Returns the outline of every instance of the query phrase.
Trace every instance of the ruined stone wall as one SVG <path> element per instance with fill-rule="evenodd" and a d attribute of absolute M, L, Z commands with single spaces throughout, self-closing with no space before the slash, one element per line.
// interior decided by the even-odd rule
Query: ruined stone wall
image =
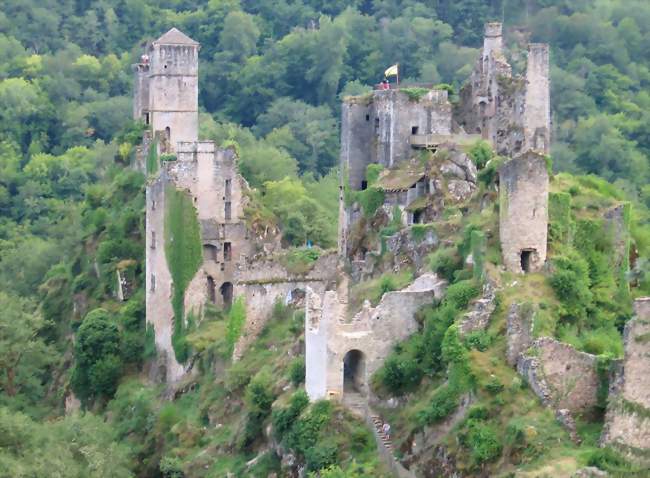
<path fill-rule="evenodd" d="M 419 134 L 434 134 L 447 135 L 451 134 L 451 107 L 445 90 L 431 90 L 418 99 L 411 100 L 407 94 L 398 89 L 373 91 L 370 97 L 356 97 L 347 99 L 343 102 L 341 124 L 341 166 L 348 174 L 349 185 L 352 189 L 359 190 L 365 175 L 367 165 L 373 163 L 389 168 L 411 157 L 413 152 L 410 140 L 415 130 Z"/>
<path fill-rule="evenodd" d="M 526 86 L 525 111 L 523 124 L 524 130 L 526 149 L 532 149 L 547 155 L 550 150 L 550 126 L 551 122 L 550 101 L 550 89 L 549 48 L 548 44 L 529 44 L 528 49 L 528 56 L 526 76 Z"/>
<path fill-rule="evenodd" d="M 172 343 L 174 314 L 171 303 L 172 291 L 172 280 L 165 254 L 164 234 L 165 212 L 165 189 L 167 182 L 165 173 L 147 184 L 146 191 L 146 316 L 147 326 L 154 326 L 156 350 L 165 364 L 167 382 L 173 382 L 179 379 L 184 373 L 184 367 L 176 361 Z"/>
<path fill-rule="evenodd" d="M 625 355 L 618 374 L 611 385 L 604 430 L 601 439 L 601 444 L 614 446 L 632 459 L 645 463 L 650 464 L 650 381 L 647 376 L 650 369 L 650 297 L 636 299 L 634 306 L 635 316 L 626 324 L 624 336 Z"/>
<path fill-rule="evenodd" d="M 133 110 L 133 120 L 139 120 L 146 121 L 145 115 L 148 111 L 149 107 L 149 84 L 150 64 L 140 63 L 131 66 L 134 73 Z"/>
<path fill-rule="evenodd" d="M 523 271 L 523 264 L 527 261 L 530 272 L 540 270 L 546 261 L 547 247 L 548 201 L 548 184 L 549 180 L 545 158 L 532 151 L 506 162 L 499 171 L 500 185 L 500 225 L 499 232 L 504 263 L 508 271 L 519 273 Z"/>
<path fill-rule="evenodd" d="M 483 48 L 469 80 L 462 88 L 460 94 L 460 101 L 455 110 L 454 119 L 468 133 L 479 133 L 494 146 L 498 154 L 512 156 L 532 149 L 547 155 L 550 149 L 550 98 L 549 47 L 545 44 L 529 44 L 526 76 L 513 76 L 511 67 L 505 57 L 502 49 L 501 24 L 489 22 L 486 26 Z"/>
<path fill-rule="evenodd" d="M 517 364 L 517 371 L 526 378 L 531 388 L 540 398 L 544 404 L 556 410 L 569 410 L 571 414 L 590 412 L 597 406 L 600 381 L 597 369 L 597 356 L 578 351 L 571 346 L 546 336 L 535 341 L 528 353 L 520 357 Z"/>
<path fill-rule="evenodd" d="M 307 295 L 305 326 L 306 356 L 306 390 L 312 400 L 329 397 L 336 398 L 342 396 L 344 380 L 343 374 L 344 358 L 349 351 L 358 350 L 363 354 L 363 371 L 358 384 L 366 393 L 370 378 L 381 366 L 395 344 L 407 338 L 419 328 L 414 314 L 420 307 L 431 302 L 436 297 L 441 297 L 444 292 L 445 283 L 432 274 L 424 274 L 408 287 L 400 291 L 385 293 L 377 307 L 373 308 L 367 303 L 350 321 L 346 321 L 347 301 L 342 291 L 326 291 L 321 303 L 319 294 L 310 291 Z"/>
<path fill-rule="evenodd" d="M 366 168 L 372 161 L 372 156 L 370 152 L 375 134 L 375 120 L 372 105 L 363 101 L 352 99 L 347 99 L 342 102 L 341 121 L 341 148 L 340 155 L 341 169 L 347 173 L 350 187 L 356 190 L 361 189 L 362 182 L 365 178 Z"/>
<path fill-rule="evenodd" d="M 169 143 L 174 150 L 178 141 L 198 141 L 198 44 L 184 45 L 167 45 L 154 42 L 151 52 L 151 69 L 149 83 L 149 104 L 150 118 L 153 132 L 164 131 L 169 128 Z"/>
<path fill-rule="evenodd" d="M 371 161 L 389 168 L 411 157 L 413 153 L 410 140 L 414 130 L 419 134 L 437 134 L 446 135 L 451 134 L 451 106 L 448 100 L 446 91 L 440 90 L 431 90 L 418 100 L 411 100 L 408 95 L 399 90 L 391 90 L 375 91 L 373 99 L 374 117 L 379 119 L 379 124 L 376 133 L 376 145 L 373 152 L 374 156 Z"/>

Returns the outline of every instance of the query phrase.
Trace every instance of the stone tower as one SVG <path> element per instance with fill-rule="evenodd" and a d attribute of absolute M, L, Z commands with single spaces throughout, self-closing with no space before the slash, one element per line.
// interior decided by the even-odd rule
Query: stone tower
<path fill-rule="evenodd" d="M 491 142 L 499 155 L 515 156 L 531 149 L 545 154 L 549 154 L 551 121 L 550 108 L 549 50 L 548 44 L 529 44 L 526 75 L 512 75 L 512 69 L 503 52 L 502 27 L 501 23 L 488 23 L 485 27 L 484 45 L 470 78 L 460 91 L 460 101 L 453 118 L 468 133 L 481 134 L 483 138 Z"/>
<path fill-rule="evenodd" d="M 549 44 L 536 44 L 528 45 L 528 56 L 526 78 L 525 112 L 523 120 L 524 134 L 527 149 L 531 149 L 544 153 L 548 153 L 550 144 L 550 125 L 551 121 L 550 102 L 549 59 Z"/>
<path fill-rule="evenodd" d="M 500 185 L 500 200 L 499 204 L 500 220 L 500 239 L 504 263 L 508 271 L 518 273 L 535 272 L 542 268 L 546 260 L 547 248 L 548 198 L 549 178 L 546 159 L 542 154 L 531 150 L 505 163 L 499 171 Z"/>
<path fill-rule="evenodd" d="M 149 51 L 149 82 L 148 89 L 149 103 L 148 114 L 153 133 L 164 139 L 161 145 L 161 152 L 175 152 L 178 142 L 194 142 L 198 140 L 198 58 L 199 44 L 177 29 L 173 28 L 153 42 Z"/>

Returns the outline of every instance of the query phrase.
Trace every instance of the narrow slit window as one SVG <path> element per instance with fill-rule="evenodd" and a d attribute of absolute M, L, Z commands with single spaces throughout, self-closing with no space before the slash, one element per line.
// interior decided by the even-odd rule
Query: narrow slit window
<path fill-rule="evenodd" d="M 231 243 L 229 242 L 224 242 L 224 262 L 231 261 L 232 253 Z"/>
<path fill-rule="evenodd" d="M 225 220 L 231 220 L 231 203 L 232 202 L 229 201 L 225 202 L 225 208 L 224 212 Z"/>

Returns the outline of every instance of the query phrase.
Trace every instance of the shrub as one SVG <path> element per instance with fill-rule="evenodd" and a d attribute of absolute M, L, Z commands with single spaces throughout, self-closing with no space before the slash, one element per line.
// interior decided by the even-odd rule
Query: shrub
<path fill-rule="evenodd" d="M 488 382 L 486 383 L 485 387 L 487 391 L 493 394 L 497 394 L 504 390 L 504 386 L 499 380 L 496 376 L 492 376 Z"/>
<path fill-rule="evenodd" d="M 417 419 L 421 426 L 429 425 L 441 420 L 446 417 L 458 407 L 459 401 L 459 395 L 455 389 L 448 385 L 443 385 L 436 390 L 427 409 L 424 410 L 418 414 Z"/>
<path fill-rule="evenodd" d="M 495 426 L 486 422 L 472 419 L 467 420 L 467 432 L 461 437 L 464 444 L 469 450 L 472 461 L 475 465 L 479 465 L 494 460 L 501 454 L 502 446 Z"/>
<path fill-rule="evenodd" d="M 587 466 L 594 466 L 602 470 L 615 474 L 616 475 L 643 471 L 640 467 L 632 464 L 612 448 L 607 447 L 594 450 L 587 459 Z"/>
<path fill-rule="evenodd" d="M 275 435 L 281 440 L 288 431 L 289 431 L 302 412 L 309 404 L 309 398 L 304 390 L 297 390 L 291 397 L 289 406 L 286 408 L 274 410 L 272 416 L 273 430 Z"/>
<path fill-rule="evenodd" d="M 464 280 L 451 285 L 447 288 L 447 294 L 445 300 L 459 310 L 466 309 L 470 301 L 479 295 L 480 289 L 478 285 L 472 280 Z"/>
<path fill-rule="evenodd" d="M 423 373 L 419 365 L 413 358 L 401 357 L 397 355 L 391 355 L 385 362 L 380 374 L 380 379 L 383 385 L 394 394 L 400 395 L 412 389 L 418 385 L 422 377 Z"/>
<path fill-rule="evenodd" d="M 469 151 L 469 155 L 472 160 L 478 169 L 483 169 L 487 164 L 493 157 L 494 153 L 490 144 L 483 140 L 479 140 L 471 147 Z"/>
<path fill-rule="evenodd" d="M 305 379 L 305 363 L 303 358 L 297 358 L 290 364 L 289 374 L 292 384 L 296 387 L 303 383 Z"/>
<path fill-rule="evenodd" d="M 450 282 L 453 280 L 454 274 L 455 271 L 463 267 L 462 259 L 459 255 L 456 248 L 452 247 L 447 248 L 440 248 L 433 253 L 429 255 L 429 263 L 431 270 L 443 278 Z"/>
<path fill-rule="evenodd" d="M 482 330 L 474 331 L 466 335 L 465 341 L 469 347 L 481 351 L 485 351 L 491 345 L 492 341 L 492 337 Z"/>

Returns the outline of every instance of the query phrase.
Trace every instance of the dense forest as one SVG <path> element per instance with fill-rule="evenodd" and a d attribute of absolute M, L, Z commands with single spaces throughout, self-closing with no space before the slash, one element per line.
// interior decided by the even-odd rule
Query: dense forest
<path fill-rule="evenodd" d="M 258 345 L 261 356 L 228 375 L 224 389 L 206 387 L 199 396 L 161 405 L 159 390 L 136 381 L 154 351 L 151 334 L 146 331 L 142 287 L 126 303 L 115 300 L 115 271 L 133 266 L 142 275 L 144 176 L 129 167 L 144 125 L 132 122 L 132 67 L 146 42 L 175 26 L 200 43 L 200 137 L 237 146 L 240 170 L 260 199 L 257 213 L 277 222 L 288 242 L 301 246 L 308 239 L 324 248 L 335 246 L 338 200 L 339 113 L 342 96 L 364 93 L 380 80 L 386 67 L 399 62 L 403 82 L 447 84 L 456 92 L 467 79 L 482 43 L 485 21 L 502 21 L 514 69 L 521 72 L 527 41 L 550 43 L 552 60 L 553 171 L 595 175 L 615 185 L 618 197 L 632 202 L 636 260 L 629 276 L 635 296 L 650 293 L 650 3 L 645 0 L 4 0 L 0 6 L 0 477 L 183 476 L 184 450 L 205 443 L 193 427 L 211 404 L 244 391 L 247 422 L 234 450 L 245 450 L 270 415 L 269 376 L 242 379 L 246 366 L 254 370 L 271 357 L 262 354 L 270 338 L 299 336 L 299 314 L 278 307 L 278 321 Z M 323 405 L 291 424 L 306 406 L 300 391 L 273 418 L 298 450 L 308 437 L 312 441 L 302 452 L 317 472 L 329 456 L 315 454 L 336 447 L 360 460 L 339 475 L 335 468 L 327 476 L 374 476 L 364 432 L 345 429 L 361 443 L 358 450 L 335 441 L 319 427 L 329 416 L 331 429 L 348 426 L 345 419 Z M 63 416 L 66 391 L 73 388 L 87 413 Z M 300 383 L 300 364 L 284 364 L 295 383 Z M 207 348 L 196 336 L 194 350 Z"/>

